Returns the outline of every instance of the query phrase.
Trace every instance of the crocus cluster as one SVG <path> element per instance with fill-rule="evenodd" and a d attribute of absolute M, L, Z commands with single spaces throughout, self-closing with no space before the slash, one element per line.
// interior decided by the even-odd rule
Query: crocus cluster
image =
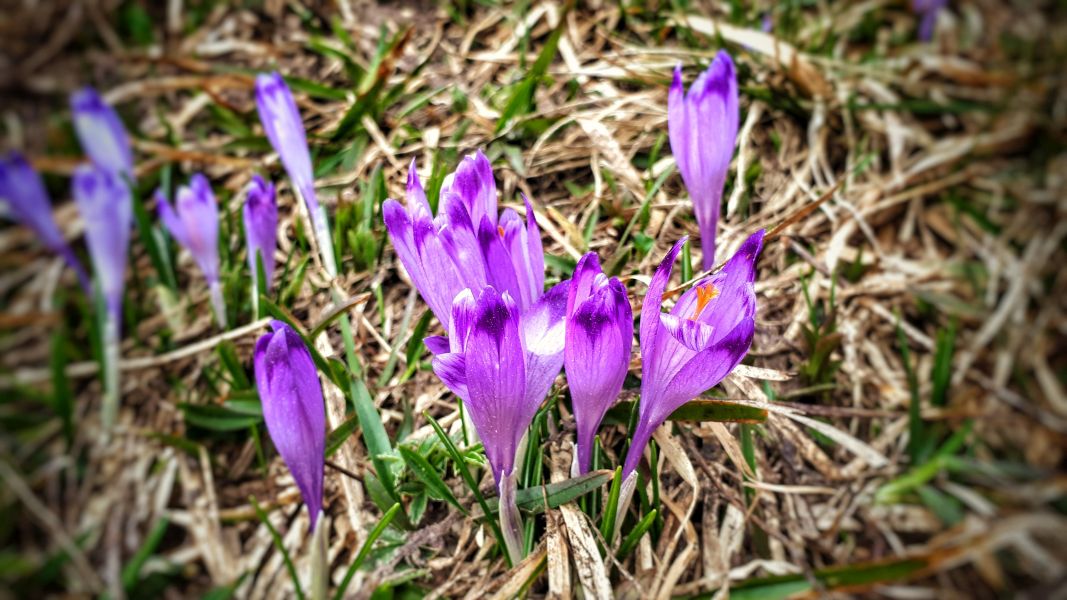
<path fill-rule="evenodd" d="M 574 472 L 588 472 L 596 432 L 605 414 L 618 397 L 629 369 L 634 330 L 632 309 L 623 283 L 603 273 L 595 252 L 582 256 L 571 279 L 560 282 L 544 294 L 544 257 L 532 205 L 525 197 L 526 223 L 509 207 L 497 218 L 497 193 L 489 160 L 480 152 L 465 158 L 442 190 L 439 212 L 434 217 L 413 164 L 408 174 L 406 206 L 392 199 L 383 204 L 383 215 L 390 239 L 413 284 L 447 330 L 447 335 L 427 338 L 435 373 L 463 403 L 481 440 L 498 490 L 503 540 L 513 561 L 521 557 L 521 522 L 514 503 L 517 476 L 516 457 L 523 437 L 561 368 L 565 367 L 578 436 Z M 682 404 L 717 385 L 745 356 L 753 335 L 755 307 L 753 284 L 763 231 L 752 235 L 722 269 L 685 292 L 668 314 L 660 312 L 665 289 L 684 238 L 673 247 L 656 272 L 643 304 L 641 320 L 642 386 L 639 418 L 622 471 L 632 492 L 640 458 L 654 430 Z"/>

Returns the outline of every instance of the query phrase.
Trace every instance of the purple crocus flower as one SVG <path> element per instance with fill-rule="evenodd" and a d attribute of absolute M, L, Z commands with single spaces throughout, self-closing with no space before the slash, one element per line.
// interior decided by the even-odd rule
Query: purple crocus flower
<path fill-rule="evenodd" d="M 274 254 L 276 247 L 278 214 L 273 184 L 262 179 L 258 174 L 254 174 L 246 189 L 246 199 L 243 209 L 243 220 L 247 244 L 249 265 L 254 287 L 258 286 L 257 267 L 257 256 L 262 261 L 266 285 L 269 290 L 272 285 L 275 260 Z"/>
<path fill-rule="evenodd" d="M 266 135 L 285 168 L 294 190 L 306 203 L 325 268 L 331 276 L 336 275 L 336 265 L 328 221 L 325 210 L 318 202 L 315 190 L 313 169 L 305 131 L 300 113 L 289 87 L 278 72 L 257 75 L 255 86 L 255 94 L 258 113 Z"/>
<path fill-rule="evenodd" d="M 522 439 L 563 363 L 565 321 L 569 280 L 553 287 L 524 313 L 508 291 L 500 292 L 489 285 L 475 294 L 468 288 L 457 295 L 452 307 L 448 338 L 434 336 L 425 341 L 434 354 L 433 367 L 436 374 L 462 400 L 481 440 L 500 495 L 500 516 L 507 549 L 514 562 L 521 558 L 521 525 L 514 499 L 516 487 L 516 455 Z"/>
<path fill-rule="evenodd" d="M 539 231 L 530 201 L 524 197 L 526 222 L 510 207 L 497 216 L 497 192 L 490 163 L 482 151 L 462 159 L 456 171 L 442 188 L 437 217 L 433 217 L 413 161 L 408 171 L 406 207 L 391 198 L 383 204 L 383 216 L 391 242 L 414 284 L 440 322 L 448 323 L 453 299 L 461 291 L 468 288 L 477 290 L 489 284 L 500 292 L 508 292 L 522 313 L 541 298 L 544 287 L 544 255 Z"/>
<path fill-rule="evenodd" d="M 97 290 L 103 301 L 102 310 L 103 331 L 102 342 L 105 397 L 102 403 L 102 424 L 106 437 L 117 417 L 120 393 L 119 374 L 121 312 L 129 241 L 133 215 L 131 195 L 125 179 L 121 174 L 95 165 L 83 164 L 76 169 L 72 182 L 74 200 L 85 224 L 85 234 L 96 277 Z"/>
<path fill-rule="evenodd" d="M 63 237 L 54 220 L 48 195 L 40 176 L 24 158 L 21 154 L 13 153 L 0 160 L 0 199 L 6 202 L 14 218 L 32 230 L 38 237 L 42 245 L 63 258 L 75 272 L 86 294 L 91 294 L 91 287 L 87 274 L 71 248 Z"/>
<path fill-rule="evenodd" d="M 81 144 L 91 162 L 103 169 L 116 173 L 132 181 L 133 177 L 133 156 L 128 135 L 121 121 L 115 112 L 92 87 L 85 87 L 71 96 L 71 104 L 74 128 Z"/>
<path fill-rule="evenodd" d="M 188 186 L 180 186 L 177 191 L 175 206 L 171 206 L 161 189 L 156 191 L 160 220 L 174 239 L 192 255 L 207 280 L 213 306 L 220 327 L 226 328 L 226 311 L 219 279 L 219 259 L 218 236 L 219 220 L 217 202 L 207 178 L 198 173 L 191 177 Z"/>
<path fill-rule="evenodd" d="M 273 442 L 289 469 L 308 506 L 311 530 L 315 528 L 322 507 L 326 427 L 323 396 L 316 369 L 308 349 L 299 335 L 283 322 L 275 320 L 270 324 L 273 331 L 265 334 L 257 341 L 254 351 L 254 370 L 256 385 L 261 401 L 264 420 Z"/>
<path fill-rule="evenodd" d="M 764 231 L 760 230 L 749 237 L 719 271 L 699 282 L 683 294 L 669 313 L 661 313 L 662 297 L 670 277 L 674 262 L 685 240 L 677 242 L 659 266 L 651 282 L 642 307 L 640 334 L 642 361 L 642 382 L 638 421 L 623 468 L 624 477 L 634 473 L 644 450 L 655 429 L 683 404 L 715 386 L 728 375 L 747 353 L 753 337 L 756 300 L 754 291 L 755 263 L 762 247 Z"/>
<path fill-rule="evenodd" d="M 947 4 L 948 0 L 912 0 L 912 10 L 921 17 L 917 35 L 920 41 L 928 42 L 932 39 L 936 28 L 937 19 L 941 11 Z"/>
<path fill-rule="evenodd" d="M 633 333 L 633 316 L 625 288 L 617 278 L 607 278 L 602 271 L 595 253 L 590 252 L 581 258 L 574 272 L 568 299 L 565 352 L 565 366 L 577 429 L 577 472 L 585 474 L 590 468 L 594 437 L 605 413 L 615 401 L 622 387 L 629 366 Z"/>
<path fill-rule="evenodd" d="M 687 93 L 683 87 L 681 65 L 676 66 L 668 100 L 668 126 L 670 145 L 684 182 L 690 194 L 701 235 L 704 270 L 714 268 L 716 231 L 723 190 L 739 127 L 738 88 L 733 61 L 725 51 L 719 51 L 707 70 L 698 77 Z"/>
<path fill-rule="evenodd" d="M 125 182 L 117 172 L 109 171 L 97 166 L 85 164 L 78 167 L 75 171 L 72 182 L 74 200 L 85 224 L 85 234 L 100 292 L 112 317 L 118 319 L 121 309 L 128 250 L 133 214 L 130 192 Z"/>

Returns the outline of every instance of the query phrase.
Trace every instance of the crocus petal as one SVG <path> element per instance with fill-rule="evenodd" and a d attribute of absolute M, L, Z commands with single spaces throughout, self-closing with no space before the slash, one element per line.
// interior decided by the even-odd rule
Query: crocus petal
<path fill-rule="evenodd" d="M 487 217 L 483 217 L 478 229 L 478 240 L 485 266 L 488 284 L 502 292 L 506 291 L 519 303 L 520 309 L 524 310 L 528 307 L 522 305 L 522 294 L 510 255 L 505 247 L 497 225 Z"/>
<path fill-rule="evenodd" d="M 278 72 L 267 74 L 260 74 L 256 77 L 255 90 L 257 110 L 266 135 L 284 166 L 294 186 L 304 198 L 313 219 L 318 211 L 318 204 L 315 192 L 312 165 L 303 122 L 294 98 L 287 84 Z"/>
<path fill-rule="evenodd" d="M 325 415 L 322 391 L 313 361 L 303 341 L 291 328 L 278 320 L 271 323 L 273 332 L 265 334 L 257 342 L 254 352 L 255 379 L 263 408 L 263 417 L 275 446 L 290 470 L 308 506 L 311 530 L 315 527 L 322 506 L 325 439 Z"/>
<path fill-rule="evenodd" d="M 536 217 L 531 203 L 524 193 L 522 195 L 526 210 L 526 221 L 527 231 L 526 238 L 529 267 L 528 275 L 531 279 L 531 286 L 539 295 L 544 288 L 545 266 L 543 248 L 540 231 L 536 221 Z"/>
<path fill-rule="evenodd" d="M 668 130 L 671 147 L 684 182 L 693 201 L 695 214 L 700 227 L 704 269 L 711 269 L 714 265 L 716 230 L 723 188 L 735 144 L 739 123 L 738 94 L 735 70 L 732 61 L 726 52 L 720 51 L 706 71 L 699 76 L 687 94 L 683 94 L 680 66 L 676 68 L 668 99 Z"/>
<path fill-rule="evenodd" d="M 704 323 L 670 314 L 662 314 L 661 322 L 674 339 L 693 351 L 703 350 L 711 342 L 714 329 Z"/>
<path fill-rule="evenodd" d="M 98 284 L 111 315 L 117 318 L 121 309 L 130 232 L 133 217 L 131 195 L 125 182 L 119 174 L 92 165 L 81 165 L 75 171 L 72 182 L 74 200 L 85 224 L 86 240 L 93 262 Z"/>
<path fill-rule="evenodd" d="M 466 156 L 457 168 L 448 191 L 454 193 L 463 202 L 471 217 L 472 222 L 479 224 L 484 216 L 495 226 L 497 218 L 497 192 L 494 177 L 490 163 L 482 151 L 478 150 L 476 154 Z"/>
<path fill-rule="evenodd" d="M 431 223 L 424 222 L 420 227 L 420 235 L 424 237 L 416 245 L 415 236 L 415 226 L 401 204 L 395 200 L 389 198 L 383 205 L 383 216 L 389 238 L 412 282 L 439 321 L 447 323 L 453 295 L 441 291 L 441 287 L 438 283 L 442 273 L 438 272 L 431 277 L 423 263 L 419 248 L 433 245 L 433 240 L 427 240 L 424 236 L 437 236 Z"/>
<path fill-rule="evenodd" d="M 567 314 L 573 314 L 576 306 L 585 302 L 592 293 L 598 278 L 602 276 L 602 271 L 596 252 L 589 252 L 580 258 L 574 270 L 569 291 L 567 310 Z"/>
<path fill-rule="evenodd" d="M 466 350 L 469 336 L 479 313 L 479 307 L 472 291 L 468 288 L 456 295 L 452 303 L 451 317 L 448 324 L 448 331 L 449 347 L 452 352 L 462 352 Z"/>
<path fill-rule="evenodd" d="M 432 360 L 432 365 L 434 372 L 443 383 L 457 396 L 465 402 L 469 402 L 465 355 L 461 353 L 447 353 L 435 354 Z"/>
<path fill-rule="evenodd" d="M 278 217 L 274 185 L 263 180 L 258 174 L 254 174 L 246 189 L 246 198 L 242 213 L 247 245 L 250 272 L 253 278 L 257 277 L 257 255 L 262 260 L 266 286 L 269 291 L 272 285 L 275 261 L 275 252 L 277 245 L 277 229 Z"/>
<path fill-rule="evenodd" d="M 407 178 L 405 199 L 408 212 L 416 217 L 424 215 L 432 216 L 430 208 L 425 192 L 418 175 L 416 160 L 414 157 L 410 163 Z"/>
<path fill-rule="evenodd" d="M 74 128 L 81 145 L 91 161 L 100 168 L 115 173 L 132 181 L 133 177 L 133 157 L 127 132 L 117 114 L 92 87 L 85 87 L 71 96 L 71 104 Z"/>
<path fill-rule="evenodd" d="M 554 286 L 521 316 L 523 343 L 526 354 L 526 401 L 528 406 L 533 406 L 535 411 L 547 393 L 563 365 L 566 336 L 566 306 L 570 282 L 569 279 Z"/>
<path fill-rule="evenodd" d="M 754 331 L 754 320 L 750 318 L 741 321 L 729 334 L 716 344 L 696 354 L 679 371 L 668 385 L 661 403 L 649 415 L 648 421 L 662 423 L 671 413 L 685 403 L 719 384 L 740 362 L 747 353 L 752 342 Z"/>
<path fill-rule="evenodd" d="M 445 251 L 442 240 L 433 222 L 427 217 L 414 222 L 414 239 L 416 252 L 422 268 L 422 281 L 416 281 L 420 293 L 429 305 L 439 307 L 446 316 L 448 309 L 456 295 L 465 287 L 454 264 Z"/>
<path fill-rule="evenodd" d="M 76 273 L 81 284 L 87 293 L 92 293 L 88 278 L 84 269 L 62 235 L 54 220 L 48 195 L 41 177 L 20 154 L 12 153 L 5 158 L 0 159 L 0 201 L 6 202 L 14 218 L 34 232 L 43 246 L 64 258 Z"/>
<path fill-rule="evenodd" d="M 642 307 L 640 326 L 640 344 L 644 366 L 651 366 L 649 362 L 654 362 L 654 350 L 656 337 L 661 327 L 660 323 L 662 296 L 669 281 L 675 260 L 688 238 L 684 236 L 672 247 L 658 267 L 649 285 Z"/>
<path fill-rule="evenodd" d="M 423 339 L 424 344 L 429 351 L 434 355 L 447 354 L 451 352 L 450 342 L 448 336 L 430 336 Z"/>
<path fill-rule="evenodd" d="M 491 287 L 486 287 L 478 299 L 478 312 L 465 355 L 468 392 L 467 406 L 469 414 L 483 443 L 487 457 L 499 485 L 501 474 L 512 473 L 517 448 L 537 409 L 538 404 L 530 405 L 526 402 L 526 374 L 522 344 L 519 331 L 519 315 L 517 307 L 507 293 L 501 294 Z"/>
<path fill-rule="evenodd" d="M 154 194 L 154 197 L 157 203 L 157 210 L 160 221 L 171 237 L 183 247 L 187 246 L 188 242 L 185 231 L 185 224 L 171 205 L 165 194 L 161 188 L 157 188 Z"/>
<path fill-rule="evenodd" d="M 444 220 L 446 224 L 440 230 L 442 242 L 445 250 L 457 269 L 465 286 L 474 289 L 480 289 L 488 284 L 485 265 L 475 228 L 465 205 L 460 201 L 451 199 L 457 196 L 448 192 L 444 197 L 446 202 Z"/>

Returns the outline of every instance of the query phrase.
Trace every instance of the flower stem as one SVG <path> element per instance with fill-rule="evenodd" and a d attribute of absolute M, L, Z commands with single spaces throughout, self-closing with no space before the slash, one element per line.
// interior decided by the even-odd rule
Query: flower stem
<path fill-rule="evenodd" d="M 104 387 L 105 393 L 102 408 L 102 421 L 105 437 L 110 435 L 111 430 L 116 420 L 120 398 L 119 364 L 120 360 L 120 340 L 118 315 L 103 307 L 103 337 L 102 344 L 104 355 Z"/>
<path fill-rule="evenodd" d="M 628 509 L 634 492 L 636 487 L 638 475 L 636 471 L 632 471 L 625 478 L 622 483 L 613 526 L 610 533 L 609 544 L 614 544 L 617 534 Z"/>
<path fill-rule="evenodd" d="M 499 497 L 499 510 L 500 524 L 507 552 L 512 565 L 517 565 L 524 556 L 523 529 L 521 516 L 516 503 L 517 471 L 513 470 L 512 474 L 503 476 L 498 487 Z"/>
<path fill-rule="evenodd" d="M 225 302 L 220 282 L 216 280 L 209 283 L 210 300 L 218 323 L 221 329 L 227 329 L 227 322 Z"/>
<path fill-rule="evenodd" d="M 327 595 L 328 579 L 328 568 L 325 535 L 326 519 L 321 518 L 313 531 L 311 542 L 309 595 L 311 600 L 325 600 Z"/>
<path fill-rule="evenodd" d="M 331 279 L 335 278 L 338 272 L 332 242 L 332 237 L 330 233 L 329 221 L 324 207 L 320 204 L 312 217 L 313 226 L 315 230 L 315 235 L 318 243 L 323 265 Z"/>

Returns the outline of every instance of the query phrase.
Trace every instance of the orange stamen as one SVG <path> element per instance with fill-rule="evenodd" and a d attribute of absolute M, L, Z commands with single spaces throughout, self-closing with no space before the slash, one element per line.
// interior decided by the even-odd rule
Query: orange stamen
<path fill-rule="evenodd" d="M 501 238 L 502 238 L 505 236 L 505 232 L 502 226 L 498 226 L 498 232 Z"/>
<path fill-rule="evenodd" d="M 715 298 L 719 295 L 719 290 L 713 285 L 708 283 L 697 287 L 697 307 L 692 317 L 689 318 L 692 320 L 696 320 L 707 305 Z"/>

